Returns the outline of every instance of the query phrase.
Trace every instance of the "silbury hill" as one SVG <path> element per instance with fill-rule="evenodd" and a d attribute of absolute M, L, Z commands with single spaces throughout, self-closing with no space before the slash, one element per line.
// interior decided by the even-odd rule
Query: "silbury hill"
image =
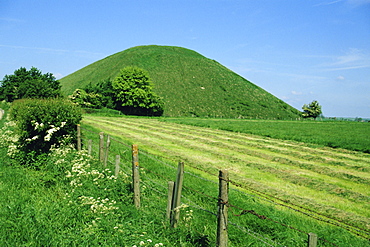
<path fill-rule="evenodd" d="M 147 70 L 154 85 L 154 91 L 164 99 L 164 116 L 175 117 L 181 117 L 194 116 L 198 117 L 251 118 L 276 119 L 289 119 L 299 117 L 300 112 L 261 88 L 240 76 L 214 60 L 209 59 L 192 50 L 179 47 L 150 45 L 134 47 L 112 55 L 91 64 L 61 79 L 62 90 L 64 94 L 69 95 L 77 88 L 84 88 L 91 83 L 92 85 L 108 79 L 113 80 L 122 68 L 129 66 L 136 66 Z"/>

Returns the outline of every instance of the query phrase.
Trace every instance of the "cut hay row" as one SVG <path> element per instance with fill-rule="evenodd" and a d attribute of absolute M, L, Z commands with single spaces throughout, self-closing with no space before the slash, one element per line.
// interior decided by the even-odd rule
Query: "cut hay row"
<path fill-rule="evenodd" d="M 200 169 L 216 174 L 218 169 L 229 169 L 230 175 L 233 179 L 255 190 L 273 195 L 299 205 L 324 212 L 332 217 L 349 222 L 363 228 L 367 228 L 370 224 L 370 209 L 369 172 L 370 156 L 361 153 L 341 151 L 327 148 L 314 148 L 290 141 L 277 140 L 256 136 L 162 122 L 155 119 L 137 118 L 109 118 L 88 116 L 84 118 L 84 123 L 95 127 L 111 135 L 119 137 L 130 143 L 135 143 L 148 152 L 166 157 L 170 159 L 181 160 Z"/>

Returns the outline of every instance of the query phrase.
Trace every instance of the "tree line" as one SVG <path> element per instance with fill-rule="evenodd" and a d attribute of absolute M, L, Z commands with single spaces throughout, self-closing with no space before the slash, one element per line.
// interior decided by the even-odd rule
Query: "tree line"
<path fill-rule="evenodd" d="M 137 67 L 125 67 L 120 72 L 113 80 L 108 79 L 94 85 L 91 83 L 85 88 L 81 89 L 77 89 L 67 98 L 77 105 L 86 108 L 102 108 L 104 107 L 118 110 L 125 114 L 132 115 L 159 116 L 163 114 L 163 99 L 153 92 L 153 85 L 147 71 Z M 39 69 L 33 67 L 29 70 L 22 67 L 10 75 L 6 75 L 1 82 L 0 91 L 0 100 L 4 100 L 8 102 L 12 102 L 19 99 L 29 98 L 34 99 L 57 98 L 62 97 L 60 82 L 50 73 L 43 74 Z"/>

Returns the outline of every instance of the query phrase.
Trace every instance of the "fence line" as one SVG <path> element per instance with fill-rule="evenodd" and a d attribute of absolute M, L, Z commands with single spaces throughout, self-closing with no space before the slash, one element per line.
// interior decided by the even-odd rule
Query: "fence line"
<path fill-rule="evenodd" d="M 257 191 L 251 188 L 246 188 L 242 186 L 242 185 L 231 180 L 229 181 L 235 186 L 250 190 L 254 192 L 259 195 L 260 198 L 265 198 L 265 201 L 270 201 L 270 202 L 275 204 L 276 205 L 282 206 L 305 215 L 317 220 L 340 227 L 358 236 L 366 238 L 368 240 L 370 240 L 370 237 L 364 237 L 364 236 L 359 233 L 361 233 L 369 235 L 369 233 L 364 229 L 350 225 L 342 220 L 336 219 L 331 218 L 331 217 L 315 211 L 290 202 L 288 202 L 292 205 L 302 209 L 310 212 L 314 214 L 311 214 L 292 207 L 286 204 L 276 202 L 268 198 L 271 197 L 277 200 L 285 202 L 285 200 L 276 197 L 263 192 Z M 340 222 L 344 225 L 340 225 L 340 224 L 336 222 Z M 324 217 L 326 218 L 321 218 L 318 216 Z"/>
<path fill-rule="evenodd" d="M 190 206 L 211 214 L 216 215 L 220 218 L 220 214 L 226 215 L 225 220 L 224 218 L 222 229 L 227 229 L 227 223 L 230 223 L 240 229 L 248 229 L 248 231 L 253 231 L 245 227 L 240 226 L 236 223 L 227 220 L 227 213 L 223 212 L 216 214 L 208 210 L 203 208 L 181 194 L 181 188 L 183 187 L 200 195 L 210 198 L 216 202 L 218 201 L 219 209 L 235 208 L 242 211 L 239 215 L 231 214 L 235 216 L 241 216 L 248 213 L 256 216 L 260 219 L 266 219 L 270 221 L 281 225 L 288 228 L 308 235 L 310 239 L 315 235 L 285 224 L 279 222 L 265 216 L 257 213 L 253 210 L 246 210 L 244 209 L 229 203 L 227 199 L 225 200 L 220 199 L 221 195 L 218 198 L 199 191 L 190 187 L 182 185 L 182 182 L 176 181 L 180 187 L 177 193 L 178 198 L 182 198 L 192 203 Z M 229 183 L 237 187 L 253 191 L 256 195 L 249 194 L 234 188 L 231 189 L 249 196 L 256 197 L 277 205 L 283 206 L 311 217 L 315 219 L 327 222 L 335 225 L 352 232 L 351 229 L 347 229 L 340 225 L 307 213 L 291 207 L 287 205 L 273 201 L 271 197 L 277 200 L 284 201 L 280 199 L 262 192 L 256 191 L 250 188 L 245 188 L 240 184 L 229 179 L 221 178 L 221 175 L 216 175 L 193 166 L 187 165 L 192 168 L 208 174 L 219 179 L 221 185 L 221 181 Z M 104 147 L 104 140 L 103 133 L 100 133 L 100 141 L 97 153 L 99 154 L 100 160 L 106 164 L 114 164 L 109 159 L 110 143 Z M 132 173 L 139 173 L 138 152 L 137 145 L 135 152 L 134 149 L 135 145 L 132 145 Z M 171 169 L 176 169 L 175 167 L 163 161 L 144 151 L 140 150 L 140 154 L 148 158 L 166 166 Z M 136 206 L 140 207 L 139 179 L 137 176 L 133 183 L 136 188 L 134 200 Z M 217 182 L 207 179 L 186 171 L 182 171 L 182 173 L 188 174 L 194 178 L 200 179 L 209 182 L 213 184 L 217 184 Z M 156 176 L 168 181 L 169 178 L 145 167 L 141 166 L 140 167 Z M 175 199 L 172 199 L 172 207 L 171 212 L 179 212 L 178 208 L 180 205 L 180 199 L 176 199 L 177 203 L 174 203 Z M 166 193 L 160 191 L 152 186 L 150 186 L 148 182 L 142 181 L 145 185 L 154 191 L 162 195 L 166 195 Z M 130 146 L 109 136 L 107 138 L 108 142 L 113 141 L 126 147 L 126 149 Z M 166 187 L 153 180 L 146 176 L 144 179 L 162 188 L 166 189 Z M 227 236 L 225 237 L 220 237 L 224 240 L 218 240 L 218 246 L 227 246 Z M 179 215 L 173 214 L 177 216 L 171 216 L 171 220 L 175 219 L 171 225 L 175 228 L 179 219 Z M 318 238 L 318 239 L 334 246 L 336 245 L 322 238 Z M 81 127 L 81 129 L 85 130 L 95 135 L 98 133 Z M 313 242 L 318 237 L 313 237 L 311 241 L 311 246 L 316 246 Z M 82 139 L 80 132 L 78 137 L 80 144 Z M 306 210 L 305 208 L 293 204 L 293 205 Z M 319 215 L 320 214 L 307 209 L 307 210 Z M 120 154 L 124 154 L 128 151 L 126 150 Z M 275 243 L 273 240 L 266 238 L 266 239 Z M 356 234 L 359 236 L 367 238 L 359 234 Z M 227 192 L 229 188 L 227 184 Z M 348 225 L 350 227 L 355 228 L 355 227 Z M 268 245 L 268 243 L 261 241 Z M 119 164 L 123 162 L 121 160 Z M 324 217 L 328 216 L 322 215 Z"/>
<path fill-rule="evenodd" d="M 281 246 L 285 246 L 282 244 L 278 243 L 275 241 L 268 238 L 245 227 L 239 225 L 229 220 L 228 223 L 230 223 L 249 235 L 269 246 L 276 246 L 276 245 Z M 217 217 L 217 213 L 215 213 L 203 208 L 192 201 L 188 198 L 183 195 L 181 197 L 191 203 L 184 203 L 185 205 L 205 212 Z M 158 190 L 151 186 L 147 183 L 143 182 L 145 185 L 154 191 L 164 196 L 167 196 L 167 194 Z M 201 194 L 216 200 L 219 199 L 205 194 L 201 192 L 195 190 L 189 187 L 185 187 L 183 188 L 187 188 Z M 151 179 L 147 178 L 146 179 L 159 186 L 165 189 L 167 189 L 166 187 L 158 183 Z M 271 242 L 275 244 L 275 245 L 270 244 L 266 242 L 266 240 Z"/>
<path fill-rule="evenodd" d="M 350 225 L 343 221 L 338 219 L 334 219 L 329 216 L 320 213 L 293 203 L 289 202 L 292 205 L 310 212 L 314 214 L 311 214 L 292 207 L 286 204 L 276 202 L 271 199 L 272 198 L 279 201 L 286 202 L 286 200 L 278 198 L 278 197 L 270 195 L 266 193 L 252 189 L 253 188 L 243 186 L 243 185 L 232 180 L 230 180 L 230 183 L 237 187 L 252 191 L 258 195 L 253 195 L 243 192 L 239 190 L 235 189 L 236 190 L 247 195 L 253 196 L 276 205 L 282 206 L 290 209 L 310 217 L 317 220 L 337 226 L 349 231 L 358 236 L 366 238 L 368 240 L 370 240 L 370 235 L 369 237 L 365 237 L 359 233 L 369 235 L 366 229 L 361 228 Z M 204 170 L 188 165 L 193 168 L 206 173 L 213 176 L 217 176 L 216 175 Z M 321 218 L 315 215 L 317 215 L 324 217 L 329 219 Z M 339 222 L 345 226 L 336 223 Z"/>
<path fill-rule="evenodd" d="M 158 190 L 151 186 L 147 183 L 143 181 L 141 181 L 142 183 L 154 191 L 162 195 L 167 196 L 167 194 Z M 152 180 L 151 182 L 153 182 Z"/>

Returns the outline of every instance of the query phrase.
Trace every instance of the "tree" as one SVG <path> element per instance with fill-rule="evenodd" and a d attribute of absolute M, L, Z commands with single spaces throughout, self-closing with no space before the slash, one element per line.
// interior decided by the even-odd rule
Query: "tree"
<path fill-rule="evenodd" d="M 85 92 L 89 94 L 97 94 L 101 96 L 100 98 L 101 106 L 113 109 L 116 108 L 114 100 L 115 96 L 114 90 L 112 86 L 112 82 L 110 78 L 108 78 L 94 85 L 90 82 L 87 87 L 84 88 Z"/>
<path fill-rule="evenodd" d="M 146 71 L 140 68 L 136 67 L 126 67 L 120 71 L 120 74 L 116 77 L 112 83 L 112 86 L 114 90 L 114 100 L 116 104 L 116 109 L 121 110 L 124 114 L 141 115 L 148 115 L 157 116 L 162 115 L 163 111 L 163 103 L 160 97 L 155 94 L 152 90 L 152 83 Z"/>
<path fill-rule="evenodd" d="M 44 98 L 57 97 L 61 95 L 60 91 L 61 85 L 51 73 L 42 74 L 42 72 L 33 66 L 29 71 L 25 68 L 21 67 L 20 69 L 16 70 L 13 75 L 5 75 L 5 76 L 1 84 L 0 95 L 0 100 L 5 100 L 9 102 L 12 102 L 17 99 L 28 98 Z"/>
<path fill-rule="evenodd" d="M 322 114 L 321 105 L 319 105 L 318 101 L 314 100 L 316 101 L 312 101 L 309 105 L 305 104 L 303 105 L 302 110 L 303 108 L 302 116 L 305 118 L 312 118 L 316 119 L 318 116 Z"/>

